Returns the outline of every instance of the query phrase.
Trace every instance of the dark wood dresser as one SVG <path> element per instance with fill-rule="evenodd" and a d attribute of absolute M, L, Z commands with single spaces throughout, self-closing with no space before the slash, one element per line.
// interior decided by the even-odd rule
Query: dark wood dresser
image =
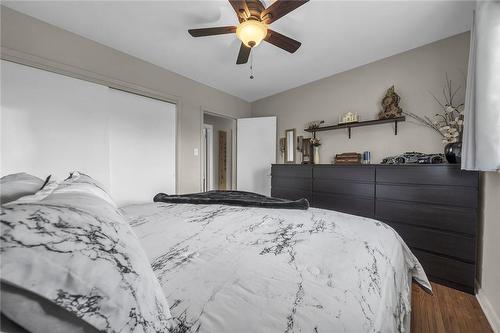
<path fill-rule="evenodd" d="M 420 261 L 431 280 L 473 294 L 476 268 L 476 241 L 478 218 L 479 172 L 461 171 L 458 165 L 373 165 L 351 166 L 319 165 L 277 165 L 272 165 L 272 196 L 290 199 L 307 198 L 312 207 L 334 210 L 381 220 L 394 228 L 411 248 Z"/>

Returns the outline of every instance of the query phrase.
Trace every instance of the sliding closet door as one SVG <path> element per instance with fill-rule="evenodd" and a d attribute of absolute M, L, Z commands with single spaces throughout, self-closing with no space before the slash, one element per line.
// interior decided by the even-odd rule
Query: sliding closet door
<path fill-rule="evenodd" d="M 157 192 L 175 193 L 176 139 L 176 105 L 149 98 L 111 89 L 105 86 L 2 60 L 1 83 L 1 175 L 20 172 L 27 172 L 43 178 L 50 174 L 61 181 L 68 177 L 69 172 L 77 170 L 87 174 L 101 182 L 119 205 L 138 202 L 151 202 Z"/>
<path fill-rule="evenodd" d="M 78 170 L 90 175 L 102 183 L 105 188 L 109 189 L 109 177 L 107 121 L 108 121 L 107 109 L 108 88 L 104 86 L 1 60 L 1 175 L 20 172 L 27 172 L 42 178 L 50 174 L 59 180 L 67 178 L 71 170 Z"/>
<path fill-rule="evenodd" d="M 176 106 L 173 104 L 109 88 L 109 101 L 110 121 L 109 142 L 111 186 L 111 191 L 118 205 L 143 202 L 152 202 L 154 196 L 159 192 L 175 195 L 176 120 Z"/>

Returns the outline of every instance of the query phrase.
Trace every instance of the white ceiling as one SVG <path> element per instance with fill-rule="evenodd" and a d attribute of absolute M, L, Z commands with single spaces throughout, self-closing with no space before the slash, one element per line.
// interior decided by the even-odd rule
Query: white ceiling
<path fill-rule="evenodd" d="M 290 54 L 264 42 L 253 51 L 255 79 L 249 80 L 249 65 L 235 65 L 240 43 L 234 34 L 200 38 L 193 38 L 186 32 L 190 28 L 235 25 L 237 21 L 235 13 L 227 1 L 32 1 L 1 2 L 9 7 L 152 63 L 249 101 L 255 100 L 432 42 L 470 30 L 474 2 L 463 1 L 327 1 L 313 0 L 271 25 L 272 29 L 301 41 L 302 45 L 295 54 Z M 264 1 L 268 6 L 272 1 Z"/>

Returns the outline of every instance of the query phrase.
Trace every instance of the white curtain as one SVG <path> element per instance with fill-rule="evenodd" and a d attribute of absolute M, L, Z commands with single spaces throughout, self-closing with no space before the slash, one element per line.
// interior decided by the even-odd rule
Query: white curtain
<path fill-rule="evenodd" d="M 476 7 L 471 35 L 466 97 L 465 102 L 465 115 L 462 152 L 462 169 L 471 170 L 491 171 L 500 170 L 500 1 L 478 1 Z"/>

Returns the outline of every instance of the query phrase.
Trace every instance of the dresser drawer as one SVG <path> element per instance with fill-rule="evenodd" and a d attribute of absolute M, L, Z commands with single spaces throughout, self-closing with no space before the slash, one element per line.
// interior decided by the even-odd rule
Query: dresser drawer
<path fill-rule="evenodd" d="M 377 167 L 376 178 L 377 183 L 393 183 L 416 184 L 446 185 L 451 186 L 461 186 L 478 187 L 478 181 L 479 177 L 477 172 L 462 171 L 458 167 L 445 165 L 441 166 L 437 165 L 418 165 L 416 166 L 402 165 L 400 166 L 381 166 Z"/>
<path fill-rule="evenodd" d="M 398 200 L 425 203 L 440 205 L 447 205 L 460 207 L 477 208 L 478 192 L 476 188 L 464 187 L 439 186 L 429 185 L 400 185 L 376 184 L 376 195 L 377 199 Z"/>
<path fill-rule="evenodd" d="M 292 177 L 272 176 L 272 187 L 276 187 L 289 189 L 307 191 L 311 191 L 312 187 L 312 183 L 311 178 L 297 177 Z"/>
<path fill-rule="evenodd" d="M 273 187 L 271 190 L 271 195 L 272 197 L 285 199 L 292 200 L 296 200 L 300 199 L 305 198 L 311 203 L 312 199 L 312 193 L 309 191 L 296 190 L 292 189 L 280 188 Z"/>
<path fill-rule="evenodd" d="M 374 198 L 365 197 L 356 197 L 348 196 L 340 194 L 332 194 L 322 193 L 314 191 L 313 194 L 313 207 L 326 209 L 358 215 L 368 217 L 374 217 Z"/>
<path fill-rule="evenodd" d="M 394 228 L 403 239 L 408 246 L 442 255 L 453 257 L 470 263 L 474 263 L 476 259 L 475 246 L 475 238 L 464 235 L 457 234 L 436 230 L 401 224 L 389 222 L 385 222 L 389 225 Z"/>
<path fill-rule="evenodd" d="M 437 282 L 443 283 L 442 280 L 461 285 L 466 288 L 459 288 L 470 293 L 474 291 L 475 268 L 474 264 L 465 263 L 454 259 L 441 256 L 424 251 L 412 249 L 412 251 L 423 267 L 430 280 L 434 280 L 438 279 Z"/>
<path fill-rule="evenodd" d="M 377 198 L 376 203 L 376 218 L 385 222 L 393 222 L 440 229 L 455 232 L 468 234 L 472 236 L 476 236 L 476 227 L 477 213 L 475 209 L 465 208 L 459 207 L 441 206 L 411 202 L 378 200 Z"/>
<path fill-rule="evenodd" d="M 337 166 L 323 165 L 319 165 L 314 167 L 314 172 L 313 170 L 315 180 L 328 179 L 341 180 L 345 181 L 370 182 L 375 182 L 375 168 L 371 166 Z"/>
<path fill-rule="evenodd" d="M 296 165 L 292 164 L 288 165 L 273 164 L 271 170 L 272 176 L 285 177 L 300 177 L 309 178 L 309 181 L 311 181 L 312 175 L 312 165 Z"/>
<path fill-rule="evenodd" d="M 314 191 L 329 194 L 341 194 L 359 196 L 365 196 L 373 198 L 375 190 L 375 183 L 363 183 L 348 181 L 328 179 L 316 179 L 315 177 L 313 185 Z"/>

